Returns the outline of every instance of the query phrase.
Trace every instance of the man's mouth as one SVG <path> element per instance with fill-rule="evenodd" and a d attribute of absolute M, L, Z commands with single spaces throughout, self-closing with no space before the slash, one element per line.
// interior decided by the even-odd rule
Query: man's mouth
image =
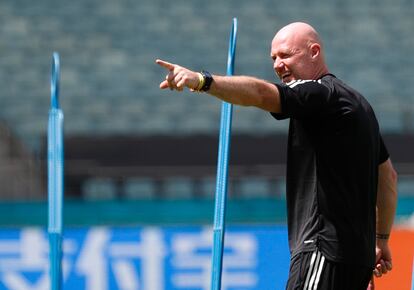
<path fill-rule="evenodd" d="M 291 75 L 291 73 L 284 73 L 283 75 L 282 73 L 281 80 L 285 83 L 289 82 L 289 78 Z"/>

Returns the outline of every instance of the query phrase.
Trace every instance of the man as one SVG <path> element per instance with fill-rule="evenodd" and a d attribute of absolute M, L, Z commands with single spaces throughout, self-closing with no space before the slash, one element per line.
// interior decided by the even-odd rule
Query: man
<path fill-rule="evenodd" d="M 269 112 L 277 119 L 290 118 L 288 146 L 287 181 L 288 228 L 291 259 L 289 277 L 286 289 L 366 290 L 373 272 L 378 277 L 392 269 L 391 253 L 388 244 L 396 206 L 396 175 L 381 136 L 375 115 L 367 101 L 356 91 L 329 73 L 325 60 L 322 43 L 316 31 L 307 23 L 292 23 L 279 30 L 271 43 L 271 55 L 275 72 L 283 84 L 274 84 L 249 76 L 226 76 L 212 75 L 207 72 L 198 73 L 183 67 L 160 60 L 155 61 L 169 71 L 160 88 L 181 91 L 186 87 L 194 91 L 202 91 L 232 104 L 257 107 Z"/>

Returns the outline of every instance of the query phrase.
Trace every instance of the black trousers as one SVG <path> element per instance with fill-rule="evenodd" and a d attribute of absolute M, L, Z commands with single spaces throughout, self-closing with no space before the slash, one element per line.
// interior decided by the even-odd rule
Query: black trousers
<path fill-rule="evenodd" d="M 329 261 L 318 251 L 313 252 L 305 252 L 297 255 L 291 259 L 289 278 L 287 283 L 286 290 L 366 290 L 372 274 L 372 268 L 355 265 L 351 265 Z"/>

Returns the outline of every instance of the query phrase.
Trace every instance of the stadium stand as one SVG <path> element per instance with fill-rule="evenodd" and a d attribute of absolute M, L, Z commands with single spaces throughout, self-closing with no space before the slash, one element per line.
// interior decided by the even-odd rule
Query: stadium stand
<path fill-rule="evenodd" d="M 325 43 L 328 61 L 333 72 L 363 92 L 375 107 L 384 130 L 395 132 L 413 129 L 413 104 L 413 85 L 410 78 L 413 73 L 414 63 L 411 53 L 414 47 L 411 36 L 414 26 L 412 20 L 413 2 L 401 0 L 391 2 L 384 0 L 371 5 L 367 1 L 357 6 L 339 1 L 310 4 L 304 0 L 293 3 L 277 3 L 267 0 L 257 2 L 232 0 L 218 5 L 184 1 L 143 0 L 138 3 L 134 1 L 85 1 L 77 0 L 62 4 L 49 0 L 38 1 L 36 7 L 20 0 L 1 2 L 0 7 L 3 23 L 0 29 L 1 43 L 0 76 L 3 86 L 0 93 L 1 115 L 18 134 L 36 150 L 41 143 L 40 138 L 44 136 L 49 91 L 48 80 L 51 51 L 59 51 L 62 59 L 62 103 L 66 116 L 66 133 L 71 134 L 111 134 L 115 133 L 140 134 L 169 133 L 172 127 L 178 135 L 196 131 L 216 134 L 219 105 L 217 101 L 207 97 L 194 98 L 189 92 L 181 95 L 158 91 L 158 84 L 164 72 L 154 64 L 154 59 L 160 57 L 198 69 L 207 68 L 213 72 L 224 73 L 228 36 L 231 17 L 237 16 L 239 20 L 238 58 L 236 62 L 236 73 L 256 75 L 265 79 L 275 80 L 268 56 L 270 41 L 275 31 L 288 22 L 302 19 L 311 23 L 320 31 Z M 234 131 L 268 133 L 285 130 L 287 123 L 279 124 L 258 110 L 238 108 L 234 124 Z"/>
<path fill-rule="evenodd" d="M 62 66 L 61 101 L 65 116 L 65 132 L 67 137 L 91 137 L 90 144 L 97 138 L 112 136 L 108 142 L 116 142 L 117 136 L 191 136 L 195 134 L 214 136 L 218 134 L 220 103 L 215 99 L 186 92 L 181 95 L 157 89 L 165 72 L 153 63 L 156 58 L 162 58 L 196 69 L 207 69 L 215 73 L 224 73 L 231 17 L 239 18 L 239 35 L 237 49 L 236 73 L 255 75 L 264 79 L 276 81 L 268 55 L 270 42 L 276 30 L 288 22 L 300 20 L 311 22 L 324 38 L 328 62 L 333 72 L 362 92 L 372 103 L 384 132 L 392 134 L 409 134 L 414 132 L 414 83 L 410 78 L 414 74 L 413 39 L 414 23 L 412 19 L 414 5 L 412 1 L 401 0 L 357 1 L 314 1 L 310 2 L 305 0 L 287 2 L 234 0 L 225 1 L 145 0 L 140 1 L 78 0 L 62 3 L 50 0 L 37 1 L 35 6 L 22 0 L 0 2 L 0 38 L 0 81 L 2 85 L 0 92 L 0 117 L 33 154 L 35 160 L 44 158 L 47 112 L 49 105 L 49 82 L 50 60 L 53 50 L 60 53 Z M 287 122 L 275 122 L 270 115 L 255 109 L 239 107 L 234 109 L 233 132 L 257 137 L 286 133 Z M 119 181 L 107 180 L 105 176 L 99 176 L 98 180 L 74 184 L 75 188 L 93 199 L 97 191 L 105 191 L 107 197 L 118 194 Z M 131 175 L 129 180 L 122 180 L 124 196 L 135 196 L 139 187 L 149 199 L 157 190 L 145 177 Z M 263 191 L 267 185 L 260 184 Z"/>
<path fill-rule="evenodd" d="M 30 152 L 21 141 L 16 138 L 10 130 L 4 123 L 0 123 L 0 171 L 1 199 L 9 201 L 24 200 L 28 201 L 33 200 L 37 200 L 44 196 L 44 188 L 42 180 L 41 169 L 38 162 L 33 158 Z"/>
<path fill-rule="evenodd" d="M 74 137 L 65 139 L 66 151 L 65 157 L 66 193 L 70 196 L 76 196 L 83 192 L 90 197 L 94 197 L 97 189 L 107 184 L 103 198 L 110 196 L 127 198 L 140 193 L 148 197 L 209 197 L 213 196 L 216 170 L 218 137 L 209 135 L 192 135 L 179 137 L 165 136 L 139 137 Z M 251 182 L 259 184 L 256 180 L 262 180 L 261 189 L 268 188 L 264 183 L 277 183 L 284 174 L 284 168 L 286 145 L 286 135 L 253 137 L 242 135 L 233 135 L 232 140 L 233 146 L 230 161 L 231 170 L 229 174 L 236 191 L 240 190 L 240 194 L 245 196 L 249 181 L 244 179 L 248 177 L 253 178 Z M 136 193 L 131 192 L 135 187 Z M 263 179 L 256 179 L 259 175 Z M 256 149 L 252 150 L 254 145 Z"/>

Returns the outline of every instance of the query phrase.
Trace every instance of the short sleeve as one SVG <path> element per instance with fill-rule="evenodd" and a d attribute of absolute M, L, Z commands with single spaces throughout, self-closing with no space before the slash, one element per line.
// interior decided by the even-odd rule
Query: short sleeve
<path fill-rule="evenodd" d="M 271 113 L 276 119 L 295 118 L 305 118 L 314 116 L 316 114 L 321 114 L 328 106 L 328 104 L 332 98 L 332 94 L 328 87 L 322 84 L 320 80 L 300 80 L 287 84 L 275 84 L 278 88 L 281 101 L 281 113 Z"/>

